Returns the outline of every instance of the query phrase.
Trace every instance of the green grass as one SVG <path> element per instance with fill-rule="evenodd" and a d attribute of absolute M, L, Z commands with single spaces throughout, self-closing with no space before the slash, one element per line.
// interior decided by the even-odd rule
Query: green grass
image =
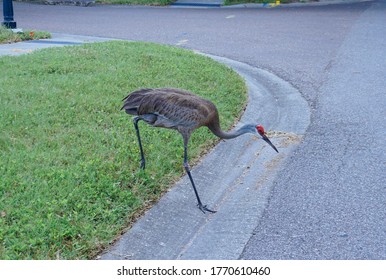
<path fill-rule="evenodd" d="M 220 112 L 223 128 L 229 128 L 240 115 L 246 101 L 246 89 L 243 80 L 230 69 L 207 58 L 186 50 L 147 43 L 133 43 L 116 41 L 78 46 L 47 49 L 16 57 L 0 57 L 0 259 L 91 259 L 124 229 L 128 227 L 139 214 L 160 197 L 174 181 L 184 174 L 183 165 L 183 148 L 181 136 L 175 131 L 150 127 L 140 123 L 147 164 L 146 171 L 139 170 L 139 150 L 131 117 L 118 109 L 122 106 L 121 100 L 129 92 L 142 87 L 178 87 L 187 89 L 214 101 Z M 217 139 L 204 127 L 193 133 L 190 144 L 191 163 L 216 143 Z"/>
<path fill-rule="evenodd" d="M 5 27 L 0 25 L 0 44 L 12 43 L 17 42 L 28 40 L 34 40 L 51 38 L 51 34 L 47 32 L 42 31 L 28 30 L 24 30 L 23 32 L 15 33 L 11 30 L 6 28 Z"/>

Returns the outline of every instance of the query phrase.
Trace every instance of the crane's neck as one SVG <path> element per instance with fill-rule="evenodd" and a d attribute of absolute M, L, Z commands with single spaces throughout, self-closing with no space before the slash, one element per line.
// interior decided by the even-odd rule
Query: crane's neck
<path fill-rule="evenodd" d="M 256 130 L 255 125 L 251 124 L 247 124 L 238 129 L 231 131 L 228 132 L 222 131 L 219 125 L 209 126 L 208 127 L 214 134 L 220 138 L 225 139 L 230 139 L 235 138 L 246 133 L 250 133 L 255 134 L 256 132 Z"/>

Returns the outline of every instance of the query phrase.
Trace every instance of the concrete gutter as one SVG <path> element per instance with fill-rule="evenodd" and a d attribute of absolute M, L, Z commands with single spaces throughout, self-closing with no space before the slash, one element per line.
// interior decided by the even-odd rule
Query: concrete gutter
<path fill-rule="evenodd" d="M 0 44 L 0 56 L 5 55 L 15 56 L 23 54 L 27 54 L 37 50 L 52 47 L 68 46 L 75 45 L 79 45 L 87 43 L 108 41 L 113 39 L 109 38 L 95 37 L 75 35 L 62 34 L 52 33 L 52 38 L 50 39 L 32 40 L 9 44 Z"/>

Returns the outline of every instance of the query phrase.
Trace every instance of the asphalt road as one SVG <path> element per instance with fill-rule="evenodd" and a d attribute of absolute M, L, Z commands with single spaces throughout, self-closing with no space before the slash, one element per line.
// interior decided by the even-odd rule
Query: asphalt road
<path fill-rule="evenodd" d="M 301 144 L 291 153 L 274 178 L 268 202 L 257 224 L 252 237 L 239 257 L 243 259 L 386 259 L 386 199 L 385 154 L 386 62 L 386 1 L 372 1 L 352 4 L 265 9 L 244 8 L 196 9 L 106 6 L 82 7 L 33 5 L 22 3 L 14 3 L 15 17 L 18 27 L 39 29 L 54 32 L 107 37 L 141 41 L 148 41 L 178 46 L 228 58 L 270 71 L 290 83 L 299 90 L 308 103 L 312 113 L 311 123 Z"/>

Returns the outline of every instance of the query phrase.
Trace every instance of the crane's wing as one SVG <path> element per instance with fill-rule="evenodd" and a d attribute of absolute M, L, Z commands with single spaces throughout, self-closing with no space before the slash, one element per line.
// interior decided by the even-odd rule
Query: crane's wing
<path fill-rule="evenodd" d="M 137 111 L 142 102 L 142 100 L 145 94 L 153 91 L 153 89 L 147 88 L 143 88 L 145 89 L 140 89 L 132 92 L 130 93 L 124 98 L 121 100 L 125 102 L 124 103 L 121 109 L 125 109 L 126 113 L 133 115 L 138 115 Z"/>
<path fill-rule="evenodd" d="M 175 128 L 181 126 L 195 128 L 206 124 L 211 111 L 216 110 L 213 103 L 185 90 L 170 88 L 161 88 L 159 89 L 141 89 L 133 92 L 123 99 L 124 101 L 123 109 L 129 114 L 143 116 L 144 120 L 150 119 L 154 121 L 150 123 L 151 125 L 171 128 Z M 158 117 L 155 120 L 154 116 Z"/>

